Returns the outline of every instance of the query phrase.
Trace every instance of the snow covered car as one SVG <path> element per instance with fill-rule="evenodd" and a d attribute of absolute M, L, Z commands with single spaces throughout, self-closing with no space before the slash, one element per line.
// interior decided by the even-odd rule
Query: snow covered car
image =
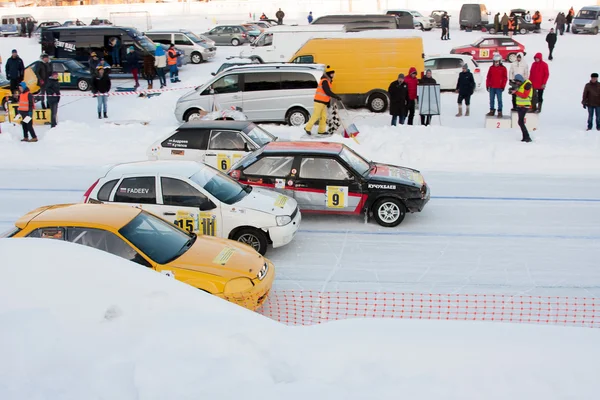
<path fill-rule="evenodd" d="M 463 55 L 432 55 L 426 57 L 424 63 L 425 69 L 431 69 L 433 77 L 440 86 L 441 90 L 455 90 L 460 72 L 462 72 L 462 66 L 466 63 L 473 74 L 477 87 L 480 87 L 482 80 L 481 71 L 477 63 L 471 56 Z"/>
<path fill-rule="evenodd" d="M 258 149 L 270 142 L 277 140 L 276 137 L 249 121 L 200 120 L 185 123 L 166 136 L 158 140 L 149 147 L 147 153 L 149 160 L 188 160 L 199 161 L 225 172 L 236 162 L 248 153 Z"/>
<path fill-rule="evenodd" d="M 127 204 L 140 207 L 183 229 L 205 235 L 231 239 L 244 243 L 252 247 L 261 254 L 265 255 L 269 242 L 275 248 L 289 244 L 299 228 L 301 217 L 296 201 L 290 197 L 268 190 L 253 188 L 247 185 L 243 185 L 224 174 L 204 164 L 192 161 L 147 161 L 120 164 L 113 167 L 87 190 L 83 198 L 84 203 L 98 203 Z"/>
<path fill-rule="evenodd" d="M 517 54 L 521 53 L 526 56 L 525 46 L 510 37 L 497 35 L 499 36 L 494 36 L 482 37 L 470 45 L 461 46 L 453 48 L 449 53 L 453 54 L 471 55 L 475 61 L 492 61 L 493 56 L 496 52 L 500 54 L 504 60 L 511 62 L 516 61 Z"/>
<path fill-rule="evenodd" d="M 295 198 L 300 209 L 304 212 L 360 215 L 362 213 L 375 218 L 376 222 L 385 227 L 393 227 L 399 225 L 405 217 L 406 212 L 421 212 L 430 197 L 430 190 L 419 171 L 413 169 L 368 161 L 343 144 L 323 142 L 301 141 L 297 142 L 272 142 L 241 160 L 230 169 L 230 176 L 242 183 L 260 187 L 266 187 Z"/>
<path fill-rule="evenodd" d="M 214 295 L 252 310 L 261 306 L 270 291 L 275 275 L 273 263 L 248 247 L 228 240 L 198 236 L 184 231 L 137 207 L 94 204 L 64 204 L 41 207 L 28 213 L 16 221 L 14 228 L 2 237 L 51 239 L 65 241 L 90 247 L 110 253 L 159 272 Z"/>

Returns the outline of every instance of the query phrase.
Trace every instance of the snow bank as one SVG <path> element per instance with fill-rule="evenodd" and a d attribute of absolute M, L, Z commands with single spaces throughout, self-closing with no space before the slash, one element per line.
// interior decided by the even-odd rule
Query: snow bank
<path fill-rule="evenodd" d="M 226 399 L 294 399 L 320 398 L 353 399 L 406 397 L 424 399 L 568 399 L 593 399 L 600 389 L 595 366 L 600 355 L 600 330 L 523 325 L 403 320 L 351 320 L 310 327 L 287 327 L 130 262 L 90 248 L 57 241 L 32 239 L 1 239 L 0 247 L 0 399 L 19 400 L 27 398 L 61 399 L 108 398 L 116 400 L 183 399 L 211 398 Z"/>

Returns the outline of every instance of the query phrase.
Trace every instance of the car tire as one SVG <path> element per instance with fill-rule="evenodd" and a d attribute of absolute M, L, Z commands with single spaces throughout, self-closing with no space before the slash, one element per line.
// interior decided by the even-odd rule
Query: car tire
<path fill-rule="evenodd" d="M 240 44 L 240 40 L 236 38 L 233 38 L 231 41 L 232 46 L 239 46 Z"/>
<path fill-rule="evenodd" d="M 425 30 L 422 23 L 419 23 L 419 28 L 417 29 L 421 29 L 419 30 L 424 31 Z"/>
<path fill-rule="evenodd" d="M 367 106 L 371 112 L 377 113 L 381 113 L 386 111 L 388 107 L 388 101 L 387 96 L 381 93 L 375 93 L 370 95 L 367 102 Z"/>
<path fill-rule="evenodd" d="M 592 33 L 595 35 L 598 35 L 599 29 L 598 27 L 595 27 Z"/>
<path fill-rule="evenodd" d="M 80 91 L 84 92 L 89 90 L 90 88 L 90 84 L 87 80 L 83 79 L 79 79 L 77 83 L 77 87 Z"/>
<path fill-rule="evenodd" d="M 384 227 L 394 227 L 399 225 L 405 217 L 406 213 L 406 207 L 398 199 L 392 198 L 383 198 L 377 201 L 376 201 L 372 209 L 373 216 L 378 224 Z"/>
<path fill-rule="evenodd" d="M 235 232 L 231 237 L 231 239 L 247 245 L 251 247 L 263 256 L 267 252 L 268 240 L 266 234 L 262 230 L 254 228 L 243 228 Z"/>
<path fill-rule="evenodd" d="M 578 31 L 576 29 L 572 29 L 572 33 L 574 34 L 578 34 Z"/>
<path fill-rule="evenodd" d="M 289 110 L 286 115 L 286 123 L 291 126 L 303 126 L 308 122 L 309 118 L 309 113 L 305 110 L 301 108 L 297 107 Z"/>
<path fill-rule="evenodd" d="M 8 98 L 6 97 L 2 99 L 1 106 L 4 111 L 8 111 Z"/>
<path fill-rule="evenodd" d="M 524 35 L 528 33 L 529 31 L 525 28 L 521 28 L 519 31 L 520 34 Z"/>
<path fill-rule="evenodd" d="M 507 56 L 506 60 L 511 63 L 516 62 L 517 60 L 517 54 L 515 53 L 511 53 Z"/>
<path fill-rule="evenodd" d="M 198 52 L 193 52 L 190 57 L 190 62 L 191 60 L 192 64 L 198 64 L 202 63 L 203 59 L 202 55 Z"/>
<path fill-rule="evenodd" d="M 489 34 L 493 34 L 492 35 L 497 33 L 495 28 L 491 28 L 488 30 Z"/>
<path fill-rule="evenodd" d="M 199 120 L 201 119 L 200 110 L 195 108 L 188 110 L 185 112 L 183 119 L 186 122 L 192 121 Z"/>

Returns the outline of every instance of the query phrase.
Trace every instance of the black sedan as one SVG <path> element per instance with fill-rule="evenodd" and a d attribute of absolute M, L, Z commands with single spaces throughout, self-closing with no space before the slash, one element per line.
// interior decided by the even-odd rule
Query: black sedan
<path fill-rule="evenodd" d="M 521 34 L 526 34 L 529 32 L 536 32 L 536 25 L 530 22 L 525 21 L 521 16 L 515 16 L 515 21 L 517 24 L 517 32 Z M 496 30 L 493 23 L 489 23 L 482 26 L 484 29 L 491 34 L 502 33 L 500 32 L 496 32 Z"/>
<path fill-rule="evenodd" d="M 368 161 L 343 144 L 322 142 L 301 141 L 299 142 L 272 142 L 248 155 L 231 167 L 229 175 L 240 182 L 254 186 L 269 188 L 295 198 L 301 211 L 307 213 L 351 214 L 358 215 L 364 212 L 367 217 L 373 217 L 377 223 L 385 227 L 394 227 L 401 223 L 407 212 L 421 212 L 430 198 L 430 190 L 419 171 L 413 169 Z"/>

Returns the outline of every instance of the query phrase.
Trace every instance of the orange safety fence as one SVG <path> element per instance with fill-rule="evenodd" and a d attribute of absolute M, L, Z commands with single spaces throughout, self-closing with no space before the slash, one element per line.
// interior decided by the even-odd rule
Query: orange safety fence
<path fill-rule="evenodd" d="M 442 320 L 486 321 L 562 325 L 600 328 L 600 299 L 579 297 L 534 296 L 491 294 L 427 294 L 384 292 L 325 292 L 301 290 L 280 290 L 271 292 L 266 301 L 257 311 L 270 318 L 288 325 L 311 325 L 331 321 L 353 318 L 388 318 Z"/>

